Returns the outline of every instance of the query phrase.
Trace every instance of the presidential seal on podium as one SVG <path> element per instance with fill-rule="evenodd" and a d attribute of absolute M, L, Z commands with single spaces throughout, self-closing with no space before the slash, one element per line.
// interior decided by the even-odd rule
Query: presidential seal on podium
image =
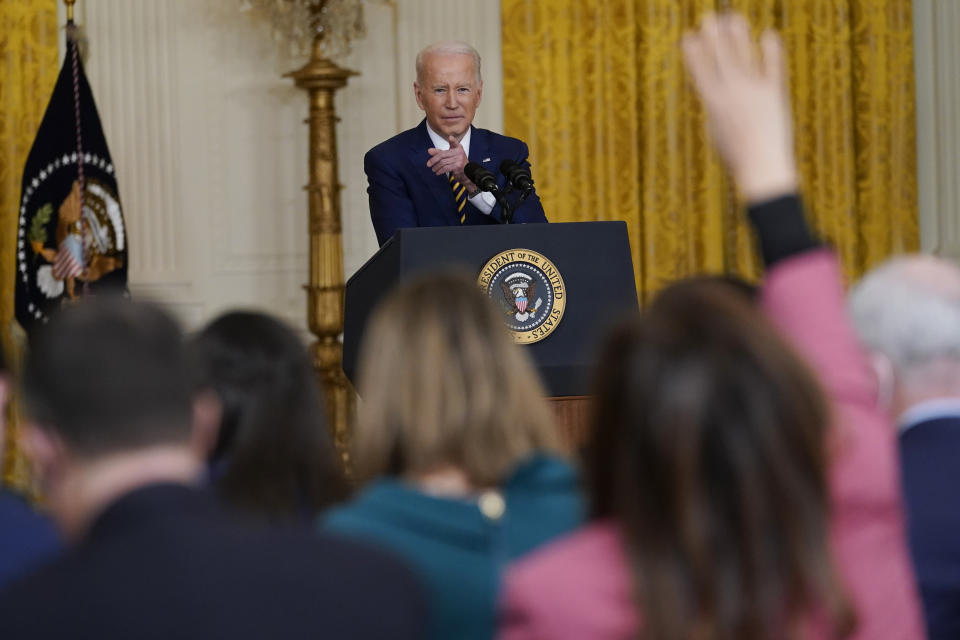
<path fill-rule="evenodd" d="M 562 319 L 566 303 L 566 292 L 562 276 L 554 264 L 542 254 L 526 249 L 512 249 L 499 253 L 487 262 L 480 272 L 477 283 L 480 288 L 500 309 L 507 327 L 517 344 L 529 344 L 538 342 L 548 337 L 557 327 Z"/>

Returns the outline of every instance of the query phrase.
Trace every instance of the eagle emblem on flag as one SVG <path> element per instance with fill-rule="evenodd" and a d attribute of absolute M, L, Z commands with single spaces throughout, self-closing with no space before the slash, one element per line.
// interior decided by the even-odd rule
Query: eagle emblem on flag
<path fill-rule="evenodd" d="M 109 292 L 127 294 L 127 237 L 113 164 L 90 88 L 72 35 L 68 33 L 66 56 L 47 108 L 24 166 L 18 222 L 15 304 L 16 319 L 29 336 L 64 304 L 68 304 L 83 296 Z"/>

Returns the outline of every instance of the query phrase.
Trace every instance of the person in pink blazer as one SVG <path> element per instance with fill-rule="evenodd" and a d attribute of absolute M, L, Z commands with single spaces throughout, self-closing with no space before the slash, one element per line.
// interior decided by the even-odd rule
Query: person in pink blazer
<path fill-rule="evenodd" d="M 919 604 L 905 539 L 893 428 L 877 408 L 875 380 L 846 315 L 841 271 L 834 253 L 820 247 L 805 223 L 798 189 L 780 39 L 764 33 L 759 58 L 742 16 L 710 16 L 683 42 L 686 65 L 706 109 L 716 145 L 747 204 L 769 274 L 758 299 L 766 318 L 741 292 L 715 279 L 692 280 L 666 289 L 638 319 L 614 335 L 603 358 L 588 475 L 593 521 L 573 534 L 524 558 L 509 569 L 501 597 L 501 638 L 508 640 L 556 640 L 830 638 L 909 640 L 923 637 Z"/>

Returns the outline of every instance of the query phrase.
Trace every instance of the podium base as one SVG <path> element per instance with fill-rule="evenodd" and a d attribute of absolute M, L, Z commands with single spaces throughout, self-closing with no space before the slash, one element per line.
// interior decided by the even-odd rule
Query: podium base
<path fill-rule="evenodd" d="M 589 432 L 593 400 L 593 396 L 560 396 L 547 398 L 556 418 L 561 444 L 566 452 L 573 455 L 578 454 L 581 448 L 586 444 Z"/>

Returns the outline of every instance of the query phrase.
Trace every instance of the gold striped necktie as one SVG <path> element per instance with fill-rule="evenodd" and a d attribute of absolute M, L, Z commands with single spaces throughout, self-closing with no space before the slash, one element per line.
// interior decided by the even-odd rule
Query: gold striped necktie
<path fill-rule="evenodd" d="M 467 199 L 465 187 L 450 173 L 448 178 L 452 189 L 460 218 L 460 222 L 462 225 L 465 221 L 465 213 L 464 211 Z"/>

